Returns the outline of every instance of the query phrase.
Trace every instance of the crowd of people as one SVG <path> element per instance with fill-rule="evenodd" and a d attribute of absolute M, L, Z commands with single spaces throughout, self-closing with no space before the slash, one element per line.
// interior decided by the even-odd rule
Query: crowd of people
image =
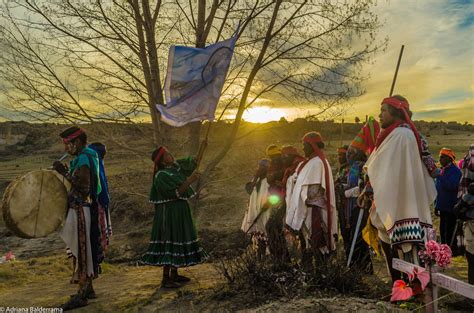
<path fill-rule="evenodd" d="M 87 144 L 87 135 L 84 129 L 74 126 L 60 133 L 66 152 L 74 158 L 66 165 L 56 160 L 52 167 L 72 185 L 68 193 L 68 211 L 64 225 L 59 234 L 66 244 L 68 256 L 73 260 L 73 271 L 71 282 L 79 285 L 77 293 L 71 296 L 69 300 L 61 306 L 64 311 L 87 305 L 89 299 L 97 298 L 92 282 L 101 272 L 101 264 L 104 259 L 112 233 L 109 205 L 110 199 L 104 165 L 106 146 L 101 143 Z M 196 170 L 197 160 L 191 157 L 175 160 L 172 154 L 164 147 L 160 147 L 152 152 L 151 159 L 154 166 L 153 177 L 149 200 L 156 207 L 149 246 L 141 261 L 144 265 L 163 266 L 162 288 L 178 288 L 189 281 L 189 278 L 178 274 L 178 268 L 185 267 L 201 263 L 207 259 L 207 255 L 200 245 L 188 200 L 195 195 L 191 185 L 199 179 L 200 175 Z"/>
<path fill-rule="evenodd" d="M 380 123 L 370 117 L 350 144 L 337 148 L 338 166 L 333 180 L 333 172 L 324 152 L 325 146 L 321 134 L 316 132 L 307 133 L 302 139 L 303 153 L 293 146 L 279 147 L 273 144 L 266 149 L 267 157 L 259 161 L 254 178 L 244 186 L 250 197 L 241 229 L 251 236 L 254 249 L 260 254 L 273 254 L 274 241 L 284 236 L 287 247 L 299 247 L 303 260 L 316 256 L 329 257 L 335 250 L 337 241 L 341 236 L 348 265 L 368 273 L 374 273 L 370 254 L 383 252 L 393 281 L 401 278 L 401 273 L 392 268 L 392 258 L 400 258 L 420 265 L 418 252 L 427 240 L 436 239 L 436 231 L 433 227 L 432 213 L 440 217 L 439 233 L 441 242 L 449 245 L 454 255 L 462 255 L 464 248 L 469 268 L 469 283 L 474 285 L 473 238 L 473 177 L 474 161 L 473 146 L 457 165 L 454 151 L 446 147 L 439 151 L 439 166 L 429 151 L 427 141 L 417 130 L 412 121 L 408 101 L 403 97 L 397 95 L 382 100 L 380 114 Z M 273 215 L 280 222 L 271 222 Z M 289 251 L 277 254 L 287 256 Z"/>
<path fill-rule="evenodd" d="M 296 147 L 271 145 L 266 150 L 267 157 L 259 161 L 254 177 L 245 187 L 250 197 L 241 229 L 252 238 L 253 246 L 260 257 L 268 253 L 286 261 L 293 257 L 287 247 L 296 247 L 305 262 L 316 256 L 331 257 L 341 235 L 348 265 L 372 274 L 371 250 L 379 254 L 380 242 L 393 280 L 402 275 L 391 267 L 392 257 L 399 257 L 417 263 L 419 247 L 433 235 L 431 208 L 434 202 L 434 213 L 440 217 L 440 242 L 449 244 L 454 252 L 459 254 L 464 243 L 469 270 L 469 283 L 474 285 L 474 144 L 458 165 L 453 150 L 442 148 L 439 155 L 440 168 L 429 152 L 427 142 L 416 129 L 412 121 L 408 101 L 399 95 L 384 99 L 381 104 L 380 123 L 370 117 L 350 145 L 337 149 L 339 165 L 335 181 L 331 166 L 325 154 L 325 144 L 320 132 L 309 132 L 302 138 L 303 150 L 301 155 Z M 87 134 L 80 127 L 71 127 L 60 134 L 67 153 L 74 157 L 68 167 L 57 160 L 52 167 L 71 183 L 68 199 L 69 208 L 65 224 L 60 234 L 67 245 L 74 268 L 71 282 L 79 285 L 78 291 L 61 307 L 65 310 L 87 305 L 88 299 L 96 297 L 91 281 L 101 273 L 100 266 L 108 247 L 112 230 L 110 217 L 108 185 L 103 162 L 107 148 L 101 143 L 87 144 Z M 162 288 L 179 288 L 191 279 L 178 274 L 178 269 L 204 262 L 209 255 L 201 247 L 188 201 L 196 194 L 191 186 L 200 178 L 195 157 L 176 160 L 166 147 L 160 147 L 151 154 L 154 170 L 149 200 L 156 207 L 149 247 L 142 260 L 143 264 L 163 267 Z"/>

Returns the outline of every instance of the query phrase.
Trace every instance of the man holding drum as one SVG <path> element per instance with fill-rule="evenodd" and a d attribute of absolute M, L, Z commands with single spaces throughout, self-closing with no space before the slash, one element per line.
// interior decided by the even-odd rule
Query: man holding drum
<path fill-rule="evenodd" d="M 99 178 L 99 160 L 96 152 L 87 147 L 87 136 L 84 130 L 75 126 L 67 129 L 60 134 L 65 146 L 65 151 L 74 157 L 68 167 L 58 161 L 54 161 L 53 168 L 71 182 L 71 189 L 68 194 L 68 212 L 64 227 L 60 232 L 60 236 L 65 242 L 73 254 L 74 270 L 71 283 L 79 283 L 78 292 L 69 299 L 62 307 L 65 311 L 71 309 L 87 305 L 88 299 L 95 298 L 95 293 L 92 286 L 92 279 L 98 277 L 99 271 L 99 263 L 98 256 L 100 251 L 98 221 L 97 196 L 101 190 L 101 186 Z"/>

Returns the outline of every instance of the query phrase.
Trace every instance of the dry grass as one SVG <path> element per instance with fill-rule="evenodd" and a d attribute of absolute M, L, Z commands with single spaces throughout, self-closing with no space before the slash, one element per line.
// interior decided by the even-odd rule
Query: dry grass
<path fill-rule="evenodd" d="M 247 243 L 239 231 L 248 198 L 243 186 L 251 177 L 258 160 L 264 156 L 265 147 L 271 143 L 292 144 L 301 150 L 301 136 L 309 130 L 320 131 L 328 144 L 326 152 L 334 170 L 336 169 L 336 150 L 341 140 L 338 124 L 299 121 L 286 124 L 276 122 L 263 125 L 244 124 L 238 135 L 241 139 L 236 142 L 226 157 L 211 176 L 210 183 L 203 192 L 207 196 L 195 203 L 194 213 L 204 246 L 216 261 L 230 256 L 234 259 L 226 261 L 221 269 L 227 268 L 228 282 L 216 296 L 221 298 L 232 297 L 234 302 L 246 302 L 254 297 L 258 302 L 269 297 L 327 294 L 350 294 L 379 299 L 390 293 L 384 262 L 375 259 L 376 275 L 361 276 L 359 271 L 346 271 L 344 262 L 337 256 L 329 262 L 316 262 L 314 271 L 303 269 L 297 262 L 282 266 L 267 258 L 262 262 L 255 262 L 254 255 L 242 254 Z M 118 305 L 113 308 L 131 308 L 150 299 L 151 304 L 155 303 L 154 293 L 159 282 L 159 269 L 147 269 L 124 267 L 123 262 L 131 263 L 139 258 L 146 248 L 149 237 L 154 210 L 147 202 L 151 178 L 152 165 L 148 155 L 153 148 L 149 126 L 143 125 L 143 132 L 119 127 L 114 132 L 114 137 L 136 151 L 130 151 L 95 132 L 93 127 L 87 126 L 91 140 L 105 142 L 109 149 L 106 161 L 112 195 L 112 217 L 114 232 L 109 258 L 114 263 L 107 271 L 104 280 L 98 280 L 97 285 L 110 300 Z M 15 296 L 17 300 L 31 295 L 41 299 L 41 285 L 48 285 L 47 291 L 60 298 L 68 295 L 61 289 L 70 274 L 70 264 L 61 257 L 38 257 L 38 251 L 45 251 L 43 255 L 50 253 L 52 248 L 46 249 L 50 243 L 37 241 L 36 254 L 26 255 L 15 263 L 0 265 L 0 294 Z M 5 151 L 0 156 L 0 194 L 10 178 L 7 171 L 16 170 L 26 171 L 50 166 L 53 160 L 62 154 L 63 147 L 56 135 L 61 127 L 56 126 L 40 133 L 50 137 L 40 142 L 30 141 L 10 154 Z M 452 147 L 458 156 L 463 156 L 473 137 L 467 132 L 451 130 L 445 136 L 441 128 L 431 130 L 428 140 L 434 156 L 442 146 Z M 203 160 L 204 165 L 217 153 L 224 140 L 229 128 L 222 123 L 215 126 L 211 135 L 209 148 Z M 456 258 L 448 274 L 462 279 L 466 278 L 466 263 L 464 257 Z M 178 157 L 185 155 L 186 133 L 183 129 L 179 138 L 172 142 L 170 148 Z M 361 125 L 345 125 L 342 142 L 349 145 Z M 2 237 L 5 230 L 0 228 L 0 252 L 4 254 L 6 239 L 10 245 L 16 238 Z M 136 302 L 126 293 L 131 288 L 142 288 L 143 292 L 138 297 Z M 17 239 L 10 247 L 14 252 L 27 245 Z M 52 304 L 50 297 L 39 301 L 46 304 Z M 184 292 L 195 292 L 199 287 Z M 95 307 L 106 312 L 106 307 Z M 55 252 L 63 254 L 62 248 Z M 30 289 L 33 284 L 37 290 Z"/>

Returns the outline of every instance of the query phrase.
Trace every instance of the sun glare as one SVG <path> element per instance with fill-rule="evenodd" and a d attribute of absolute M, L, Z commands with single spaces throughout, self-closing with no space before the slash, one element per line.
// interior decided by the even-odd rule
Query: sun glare
<path fill-rule="evenodd" d="M 277 121 L 284 117 L 285 115 L 284 111 L 280 109 L 267 107 L 268 106 L 263 106 L 259 107 L 252 107 L 246 110 L 243 115 L 243 119 L 248 122 L 257 123 L 264 123 L 272 121 Z"/>

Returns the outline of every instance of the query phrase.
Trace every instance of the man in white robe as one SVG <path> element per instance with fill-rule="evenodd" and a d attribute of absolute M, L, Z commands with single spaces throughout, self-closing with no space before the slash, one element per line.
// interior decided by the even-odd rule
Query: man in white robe
<path fill-rule="evenodd" d="M 370 156 L 365 166 L 374 192 L 374 205 L 370 214 L 370 221 L 377 229 L 393 280 L 400 278 L 400 273 L 392 268 L 392 257 L 402 257 L 412 262 L 417 262 L 417 249 L 412 248 L 419 244 L 423 244 L 432 226 L 430 207 L 436 197 L 436 188 L 433 180 L 422 157 L 429 159 L 422 144 L 422 139 L 411 121 L 408 101 L 400 96 L 394 96 L 383 100 L 380 116 L 382 130 L 378 137 L 375 150 Z"/>
<path fill-rule="evenodd" d="M 252 182 L 247 183 L 246 188 L 250 195 L 248 207 L 241 225 L 241 230 L 251 235 L 254 248 L 260 253 L 264 253 L 266 249 L 267 234 L 266 225 L 270 217 L 271 211 L 270 207 L 268 205 L 269 189 L 269 185 L 266 177 L 269 164 L 268 160 L 264 159 L 264 160 L 259 161 L 259 166 Z"/>
<path fill-rule="evenodd" d="M 302 232 L 305 238 L 307 245 L 311 247 L 312 251 L 320 251 L 320 253 L 325 254 L 335 250 L 337 237 L 337 214 L 335 206 L 335 198 L 333 178 L 331 168 L 323 153 L 324 144 L 319 133 L 311 132 L 303 136 L 304 150 L 307 160 L 300 163 L 296 171 L 296 180 L 294 184 L 293 191 L 288 202 L 286 218 L 286 223 L 291 229 Z"/>

